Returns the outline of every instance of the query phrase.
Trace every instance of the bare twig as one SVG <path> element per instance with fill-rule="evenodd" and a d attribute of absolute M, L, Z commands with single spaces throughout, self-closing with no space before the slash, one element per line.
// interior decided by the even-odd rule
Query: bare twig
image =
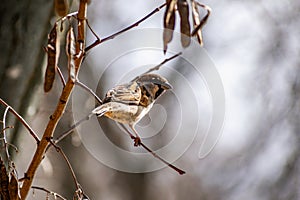
<path fill-rule="evenodd" d="M 87 116 L 83 118 L 70 127 L 70 129 L 60 135 L 54 142 L 56 144 L 58 143 L 66 137 L 77 127 L 82 123 L 85 121 L 88 121 L 91 117 L 91 116 L 95 114 L 92 114 L 94 113 L 90 114 Z"/>
<path fill-rule="evenodd" d="M 66 161 L 68 167 L 72 175 L 72 177 L 76 187 L 76 190 L 79 190 L 80 189 L 80 185 L 77 179 L 74 171 L 67 157 L 61 148 L 54 143 L 50 138 L 49 140 L 50 144 L 56 149 L 56 151 L 60 153 L 65 161 Z"/>
<path fill-rule="evenodd" d="M 57 20 L 57 22 L 60 21 L 64 22 L 65 20 L 70 18 L 73 17 L 79 13 L 76 11 L 71 13 L 70 13 L 63 17 Z"/>
<path fill-rule="evenodd" d="M 186 172 L 176 167 L 159 156 L 144 144 L 143 145 L 142 141 L 138 144 L 141 146 L 150 153 L 156 158 L 158 159 L 169 167 L 173 169 L 181 175 L 185 174 Z M 128 134 L 131 138 L 131 139 L 135 140 L 136 138 L 125 126 L 124 124 L 119 123 L 119 124 Z"/>
<path fill-rule="evenodd" d="M 165 3 L 155 9 L 147 15 L 133 24 L 113 34 L 107 37 L 102 39 L 98 39 L 93 43 L 87 47 L 86 47 L 85 51 L 86 53 L 93 48 L 101 43 L 102 43 L 109 40 L 113 39 L 117 36 L 133 28 L 134 27 L 138 26 L 139 24 L 147 19 L 157 12 L 167 4 Z"/>
<path fill-rule="evenodd" d="M 75 83 L 76 84 L 81 87 L 88 92 L 93 96 L 94 96 L 94 97 L 100 105 L 102 104 L 102 100 L 94 93 L 92 89 L 91 89 L 83 83 L 81 82 L 77 79 Z"/>
<path fill-rule="evenodd" d="M 99 40 L 100 42 L 100 38 L 99 37 L 94 31 L 91 27 L 88 21 L 88 19 L 86 19 L 86 23 L 88 27 L 92 33 L 97 39 L 97 42 Z"/>
<path fill-rule="evenodd" d="M 58 143 L 66 137 L 77 127 L 82 123 L 85 121 L 87 121 L 91 118 L 93 114 L 89 114 L 89 115 L 83 118 L 70 127 L 70 129 L 61 134 L 54 142 L 56 144 Z M 92 89 L 91 89 L 87 86 L 81 82 L 77 79 L 75 83 L 79 86 L 81 87 L 92 95 L 97 101 L 101 106 L 102 104 L 102 100 L 94 93 Z"/>
<path fill-rule="evenodd" d="M 33 186 L 30 188 L 43 191 L 47 193 L 48 194 L 53 195 L 55 199 L 58 198 L 62 199 L 63 200 L 68 200 L 59 194 L 51 191 L 45 188 L 36 186 Z"/>
<path fill-rule="evenodd" d="M 29 132 L 36 141 L 38 145 L 40 141 L 40 140 L 36 133 L 34 131 L 22 117 L 11 107 L 3 100 L 0 97 L 0 103 L 5 106 L 8 107 L 9 107 L 9 111 L 15 115 L 18 119 L 24 126 Z"/>
<path fill-rule="evenodd" d="M 12 147 L 15 151 L 17 154 L 19 150 L 18 150 L 17 146 L 13 145 L 15 144 L 7 143 L 8 146 Z"/>
<path fill-rule="evenodd" d="M 11 161 L 8 149 L 7 147 L 8 145 L 6 137 L 6 117 L 8 112 L 10 108 L 10 106 L 6 107 L 5 111 L 4 111 L 2 123 L 3 123 L 3 130 L 2 128 L 3 139 L 5 151 L 6 157 L 8 162 L 10 162 Z"/>
<path fill-rule="evenodd" d="M 62 82 L 64 88 L 66 86 L 66 82 L 64 78 L 63 74 L 59 67 L 57 65 L 57 71 Z"/>
<path fill-rule="evenodd" d="M 162 66 L 166 63 L 182 54 L 182 52 L 180 52 L 178 53 L 173 56 L 166 59 L 156 66 L 152 68 L 151 68 L 147 71 L 142 74 L 142 75 L 150 73 L 150 72 L 159 70 L 161 66 Z"/>

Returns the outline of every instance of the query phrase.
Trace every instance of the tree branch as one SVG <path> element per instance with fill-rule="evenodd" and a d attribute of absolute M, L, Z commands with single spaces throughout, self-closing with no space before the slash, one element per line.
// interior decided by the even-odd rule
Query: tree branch
<path fill-rule="evenodd" d="M 5 106 L 8 107 L 9 107 L 9 111 L 17 117 L 18 119 L 26 128 L 35 140 L 36 140 L 37 144 L 41 141 L 40 140 L 36 133 L 34 131 L 21 116 L 10 106 L 3 100 L 0 97 L 0 103 Z"/>
<path fill-rule="evenodd" d="M 43 191 L 47 193 L 48 194 L 53 195 L 55 199 L 59 198 L 63 200 L 68 200 L 59 194 L 51 191 L 45 188 L 36 186 L 33 186 L 30 188 Z"/>
<path fill-rule="evenodd" d="M 85 52 L 87 52 L 101 43 L 105 42 L 105 41 L 113 39 L 117 36 L 133 28 L 134 27 L 139 25 L 139 24 L 147 19 L 157 12 L 167 4 L 165 3 L 155 9 L 150 13 L 144 17 L 133 24 L 113 34 L 101 40 L 98 36 L 97 39 L 94 43 L 93 43 L 87 47 L 86 46 Z"/>
<path fill-rule="evenodd" d="M 46 149 L 49 144 L 49 138 L 52 138 L 55 129 L 64 112 L 72 92 L 75 85 L 74 81 L 69 78 L 65 87 L 64 87 L 60 97 L 56 108 L 54 112 L 51 116 L 42 138 L 37 148 L 30 164 L 25 174 L 25 178 L 22 187 L 20 191 L 21 199 L 25 199 L 31 187 L 33 179 L 37 169 L 41 162 L 44 155 Z M 85 34 L 87 6 L 87 0 L 80 0 L 78 15 L 78 37 L 76 43 L 76 50 L 77 54 L 74 63 L 75 61 L 76 74 L 77 74 L 81 65 L 84 55 L 85 38 Z"/>

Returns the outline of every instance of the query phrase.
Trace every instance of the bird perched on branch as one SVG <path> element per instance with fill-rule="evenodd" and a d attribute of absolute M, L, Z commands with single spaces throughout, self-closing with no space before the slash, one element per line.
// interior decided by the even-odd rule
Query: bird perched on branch
<path fill-rule="evenodd" d="M 105 116 L 113 120 L 123 124 L 128 124 L 136 136 L 134 139 L 134 146 L 138 146 L 141 141 L 140 137 L 134 127 L 136 123 L 146 115 L 152 107 L 156 100 L 167 90 L 171 89 L 172 87 L 165 78 L 159 75 L 147 73 L 137 77 L 130 82 L 126 84 L 118 85 L 108 91 L 103 101 L 103 104 L 93 110 L 92 113 L 97 115 L 97 117 Z"/>

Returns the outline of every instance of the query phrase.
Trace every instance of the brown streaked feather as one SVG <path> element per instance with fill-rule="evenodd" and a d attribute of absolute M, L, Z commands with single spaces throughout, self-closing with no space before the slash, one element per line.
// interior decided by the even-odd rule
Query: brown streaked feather
<path fill-rule="evenodd" d="M 131 82 L 128 84 L 124 84 L 116 86 L 107 92 L 107 93 L 103 101 L 103 103 L 110 102 L 121 102 L 125 104 L 134 105 L 138 105 L 141 98 L 141 90 L 137 83 L 135 82 Z"/>

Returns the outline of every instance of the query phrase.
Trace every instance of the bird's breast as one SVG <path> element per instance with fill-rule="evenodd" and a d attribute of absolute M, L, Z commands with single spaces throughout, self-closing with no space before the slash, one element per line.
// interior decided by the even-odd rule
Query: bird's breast
<path fill-rule="evenodd" d="M 117 102 L 110 102 L 108 106 L 110 107 L 109 111 L 108 111 L 103 115 L 111 119 L 124 124 L 134 124 L 136 123 L 143 117 L 148 113 L 152 106 L 152 104 L 151 104 L 146 107 L 135 105 L 130 105 Z"/>

